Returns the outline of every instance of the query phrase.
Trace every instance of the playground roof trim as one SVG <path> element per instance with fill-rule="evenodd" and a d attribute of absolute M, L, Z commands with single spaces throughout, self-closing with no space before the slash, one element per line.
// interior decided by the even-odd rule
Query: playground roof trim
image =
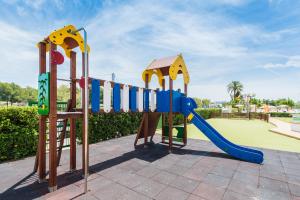
<path fill-rule="evenodd" d="M 156 74 L 158 77 L 160 85 L 162 86 L 162 81 L 164 80 L 164 76 L 170 76 L 171 80 L 176 80 L 178 74 L 183 74 L 184 81 L 185 85 L 189 83 L 189 76 L 182 54 L 179 54 L 179 55 L 161 58 L 159 59 L 154 59 L 150 64 L 144 71 L 142 77 L 145 82 L 146 80 L 146 75 L 148 75 L 148 82 L 150 82 L 153 74 Z"/>
<path fill-rule="evenodd" d="M 172 56 L 158 59 L 154 59 L 146 69 L 149 70 L 156 69 L 160 69 L 165 67 L 169 67 L 174 63 L 178 56 L 177 54 L 176 56 Z"/>

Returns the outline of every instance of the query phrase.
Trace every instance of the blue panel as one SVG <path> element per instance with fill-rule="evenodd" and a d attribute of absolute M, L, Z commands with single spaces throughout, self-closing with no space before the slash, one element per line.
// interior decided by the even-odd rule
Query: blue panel
<path fill-rule="evenodd" d="M 143 106 L 145 112 L 149 112 L 149 89 L 144 89 L 144 100 L 143 103 L 144 101 Z"/>
<path fill-rule="evenodd" d="M 161 91 L 157 92 L 157 112 L 169 112 L 170 110 L 170 91 L 168 90 L 166 91 Z M 172 93 L 173 100 L 172 103 L 172 111 L 175 112 L 180 112 L 181 109 L 179 108 L 181 107 L 180 100 L 181 97 L 185 95 L 184 94 L 173 90 Z"/>
<path fill-rule="evenodd" d="M 120 112 L 121 98 L 121 91 L 120 84 L 115 83 L 114 85 L 113 92 L 113 108 L 115 112 Z"/>
<path fill-rule="evenodd" d="M 92 82 L 92 89 L 91 93 L 92 92 L 91 96 L 92 112 L 95 113 L 99 112 L 100 110 L 100 82 L 99 80 L 93 79 Z"/>
<path fill-rule="evenodd" d="M 132 112 L 136 112 L 137 110 L 136 97 L 137 99 L 136 95 L 137 93 L 137 89 L 136 87 L 132 87 L 130 90 L 129 99 L 130 97 L 129 102 L 130 109 Z"/>

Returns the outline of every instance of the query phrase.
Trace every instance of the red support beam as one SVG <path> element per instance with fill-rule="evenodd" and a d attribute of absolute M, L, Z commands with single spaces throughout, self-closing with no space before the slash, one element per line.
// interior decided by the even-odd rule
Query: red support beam
<path fill-rule="evenodd" d="M 148 122 L 149 118 L 149 114 L 148 110 L 147 112 L 144 111 L 145 116 L 144 131 L 144 145 L 147 145 L 148 141 L 148 132 L 149 126 Z M 149 78 L 148 73 L 145 78 L 146 79 L 145 82 L 145 89 L 147 90 L 149 86 Z"/>
<path fill-rule="evenodd" d="M 38 162 L 38 166 L 39 182 L 41 182 L 45 181 L 46 175 L 46 116 L 43 116 L 39 115 L 39 134 L 38 153 L 38 158 L 37 156 Z M 39 45 L 39 74 L 46 73 L 46 45 L 44 42 L 40 42 Z"/>
<path fill-rule="evenodd" d="M 71 50 L 70 57 L 70 81 L 71 79 L 70 88 L 70 94 L 71 106 L 71 110 L 75 109 L 76 107 L 76 52 L 72 51 Z M 71 172 L 75 170 L 76 170 L 76 119 L 74 118 L 70 118 L 70 170 Z"/>
<path fill-rule="evenodd" d="M 168 116 L 169 128 L 169 151 L 173 150 L 172 149 L 172 137 L 173 121 L 173 111 L 172 109 L 173 99 L 172 99 L 173 97 L 172 93 L 173 89 L 173 81 L 170 76 L 169 78 L 169 82 L 170 98 L 169 100 L 170 104 L 170 108 Z"/>
<path fill-rule="evenodd" d="M 55 44 L 51 43 L 50 44 L 50 49 L 49 53 L 50 57 L 49 61 L 50 63 L 50 102 L 49 123 L 49 191 L 51 192 L 56 190 L 57 188 L 57 109 L 56 105 L 57 95 L 57 66 L 52 60 L 51 52 L 56 50 L 57 46 Z"/>
<path fill-rule="evenodd" d="M 165 123 L 165 115 L 166 114 L 162 113 L 162 141 L 164 144 L 165 140 L 164 135 L 165 135 L 164 131 Z M 163 79 L 162 82 L 162 90 L 165 91 L 165 79 Z"/>
<path fill-rule="evenodd" d="M 188 118 L 184 117 L 184 131 L 183 142 L 185 146 L 187 143 L 187 119 Z M 187 95 L 187 84 L 184 84 L 184 93 L 186 97 Z"/>

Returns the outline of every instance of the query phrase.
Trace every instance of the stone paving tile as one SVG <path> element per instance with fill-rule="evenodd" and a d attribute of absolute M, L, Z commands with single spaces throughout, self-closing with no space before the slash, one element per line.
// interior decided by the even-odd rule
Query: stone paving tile
<path fill-rule="evenodd" d="M 152 180 L 149 180 L 141 184 L 134 188 L 132 189 L 135 191 L 139 193 L 141 193 L 151 198 L 153 198 L 160 193 L 163 189 L 167 187 L 166 185 L 162 184 Z"/>
<path fill-rule="evenodd" d="M 235 173 L 235 170 L 231 169 L 233 168 L 229 168 L 222 166 L 217 166 L 213 168 L 210 172 L 210 173 L 214 174 L 228 178 L 232 178 L 234 173 Z"/>
<path fill-rule="evenodd" d="M 90 192 L 85 196 L 80 194 L 83 190 L 83 182 L 80 170 L 70 174 L 66 173 L 69 169 L 69 150 L 64 150 L 62 155 L 61 164 L 58 168 L 58 190 L 52 194 L 47 193 L 47 183 L 36 184 L 37 175 L 28 176 L 32 171 L 34 157 L 27 158 L 22 160 L 0 164 L 0 199 L 31 199 L 38 198 L 43 199 L 47 197 L 62 199 L 67 198 L 86 199 L 136 199 L 161 198 L 165 199 L 164 195 L 169 191 L 174 191 L 174 196 L 187 199 L 238 199 L 252 197 L 257 193 L 257 199 L 290 199 L 299 200 L 300 174 L 300 154 L 263 149 L 265 160 L 263 165 L 259 165 L 236 160 L 218 150 L 212 143 L 205 141 L 189 140 L 188 145 L 180 149 L 176 147 L 170 155 L 165 145 L 158 144 L 152 145 L 147 148 L 135 150 L 132 145 L 135 136 L 128 136 L 91 145 L 90 161 L 91 167 L 88 185 Z M 77 168 L 81 169 L 81 148 L 80 145 L 77 149 Z M 160 141 L 160 137 L 154 137 L 155 141 Z M 181 195 L 192 191 L 193 194 Z M 194 185 L 185 180 L 190 180 Z"/>
<path fill-rule="evenodd" d="M 120 178 L 117 182 L 120 183 L 120 184 L 130 188 L 133 188 L 147 181 L 147 178 L 146 178 L 142 176 L 140 176 L 136 174 L 127 174 L 127 175 Z"/>
<path fill-rule="evenodd" d="M 286 176 L 288 184 L 289 183 L 296 184 L 296 185 L 300 185 L 300 174 L 299 176 L 293 175 L 289 175 L 287 174 Z"/>
<path fill-rule="evenodd" d="M 278 191 L 271 190 L 267 189 L 261 188 L 260 187 L 258 195 L 258 199 L 267 200 L 289 200 L 291 199 L 291 195 L 290 194 Z"/>
<path fill-rule="evenodd" d="M 193 191 L 193 194 L 201 197 L 208 200 L 218 200 L 222 199 L 223 196 L 225 192 L 225 189 L 217 187 L 204 183 L 200 183 L 198 187 Z"/>
<path fill-rule="evenodd" d="M 292 194 L 292 195 L 296 196 L 300 196 L 300 185 L 292 184 L 288 184 L 288 186 L 290 190 L 290 191 Z"/>
<path fill-rule="evenodd" d="M 102 176 L 98 176 L 100 177 L 93 179 L 89 181 L 88 182 L 88 186 L 89 190 L 93 191 L 97 191 L 97 190 L 107 186 L 108 185 L 112 184 L 113 182 L 113 181 L 109 179 Z M 79 185 L 78 185 L 81 189 L 82 191 L 84 187 L 84 182 L 80 182 L 82 183 Z"/>
<path fill-rule="evenodd" d="M 136 174 L 141 175 L 139 176 L 143 176 L 147 178 L 150 178 L 159 173 L 161 170 L 158 169 L 152 166 L 147 166 L 149 167 L 146 167 L 136 172 Z"/>
<path fill-rule="evenodd" d="M 149 198 L 145 196 L 127 188 L 126 187 L 116 183 L 112 183 L 94 192 L 93 191 L 93 196 L 94 196 L 99 199 L 110 200 L 123 200 L 127 199 L 136 200 L 149 200 Z"/>
<path fill-rule="evenodd" d="M 182 175 L 185 177 L 199 181 L 201 181 L 205 178 L 203 177 L 206 177 L 209 172 L 209 170 L 193 168 L 192 168 L 188 170 Z"/>
<path fill-rule="evenodd" d="M 300 164 L 297 169 L 291 168 L 284 168 L 286 174 L 290 175 L 294 175 L 299 176 L 300 174 L 300 167 L 299 169 Z"/>
<path fill-rule="evenodd" d="M 233 179 L 230 183 L 228 187 L 228 189 L 234 192 L 245 195 L 251 197 L 256 197 L 258 193 L 258 185 L 256 184 L 248 184 L 250 183 L 245 184 L 244 182 L 239 181 L 235 179 Z"/>
<path fill-rule="evenodd" d="M 233 177 L 234 180 L 237 180 L 244 183 L 245 184 L 249 184 L 256 185 L 258 184 L 258 180 L 259 180 L 258 174 L 250 174 L 246 172 L 246 173 L 238 171 L 236 171 Z"/>
<path fill-rule="evenodd" d="M 176 179 L 177 175 L 164 171 L 162 171 L 160 172 L 151 178 L 153 179 L 153 180 L 158 182 L 164 184 L 168 185 L 169 184 L 175 179 Z"/>
<path fill-rule="evenodd" d="M 292 200 L 300 200 L 300 196 L 296 197 L 298 196 L 294 196 L 293 195 Z"/>
<path fill-rule="evenodd" d="M 80 200 L 98 200 L 98 198 L 97 198 L 90 193 L 86 193 L 88 194 L 84 194 L 79 196 L 73 199 Z"/>
<path fill-rule="evenodd" d="M 285 173 L 276 171 L 274 171 L 268 170 L 270 171 L 266 171 L 262 172 L 261 170 L 260 175 L 263 177 L 273 179 L 281 181 L 284 181 L 284 183 L 287 179 Z"/>
<path fill-rule="evenodd" d="M 276 191 L 287 193 L 289 192 L 288 186 L 287 183 L 284 182 L 271 179 L 262 177 L 260 177 L 259 180 L 259 187 L 265 189 Z"/>
<path fill-rule="evenodd" d="M 194 189 L 198 186 L 200 182 L 197 181 L 192 179 L 187 178 L 182 176 L 178 176 L 174 181 L 172 181 L 170 185 L 177 188 L 189 193 L 193 192 Z"/>
<path fill-rule="evenodd" d="M 205 199 L 196 195 L 193 194 L 189 195 L 189 196 L 187 200 L 205 200 Z"/>
<path fill-rule="evenodd" d="M 155 198 L 157 200 L 175 200 L 173 199 L 180 200 L 184 200 L 188 198 L 189 194 L 189 193 L 183 191 L 175 188 L 173 187 L 168 186 L 167 188 L 166 188 L 158 194 Z"/>
<path fill-rule="evenodd" d="M 224 195 L 222 199 L 223 200 L 252 200 L 256 198 L 252 197 L 238 193 L 228 190 L 227 190 Z"/>
<path fill-rule="evenodd" d="M 228 178 L 213 174 L 209 174 L 203 179 L 203 183 L 204 183 L 215 186 L 216 187 L 227 188 L 230 182 L 230 179 Z"/>

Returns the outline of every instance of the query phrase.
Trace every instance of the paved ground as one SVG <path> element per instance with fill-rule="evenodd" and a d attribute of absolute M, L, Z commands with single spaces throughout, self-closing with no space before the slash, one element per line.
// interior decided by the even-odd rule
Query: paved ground
<path fill-rule="evenodd" d="M 111 200 L 116 199 L 158 199 L 165 200 L 169 199 L 210 200 L 224 199 L 228 200 L 241 199 L 267 199 L 274 200 L 281 199 L 285 200 L 289 199 L 300 200 L 300 154 L 269 150 L 263 150 L 265 157 L 264 165 L 258 165 L 236 160 L 222 153 L 208 141 L 188 140 L 189 145 L 181 149 L 174 149 L 173 153 L 169 155 L 166 147 L 158 143 L 146 149 L 133 149 L 134 136 L 129 136 L 96 144 L 90 146 L 90 175 L 88 184 L 90 192 L 83 196 L 83 184 L 80 170 L 71 174 L 67 173 L 68 169 L 68 150 L 64 151 L 62 156 L 63 162 L 59 168 L 58 191 L 51 193 L 47 193 L 47 183 L 40 184 L 36 182 L 36 175 L 31 173 L 34 161 L 34 157 L 23 160 L 2 164 L 0 166 L 0 199 L 107 199 Z M 78 167 L 82 166 L 79 159 Z M 160 140 L 155 137 L 156 142 Z"/>
<path fill-rule="evenodd" d="M 277 127 L 275 128 L 270 129 L 270 131 L 280 134 L 300 140 L 300 133 L 295 131 L 292 131 L 291 128 L 291 123 L 285 122 L 275 118 L 270 118 L 269 121 L 271 123 Z"/>

